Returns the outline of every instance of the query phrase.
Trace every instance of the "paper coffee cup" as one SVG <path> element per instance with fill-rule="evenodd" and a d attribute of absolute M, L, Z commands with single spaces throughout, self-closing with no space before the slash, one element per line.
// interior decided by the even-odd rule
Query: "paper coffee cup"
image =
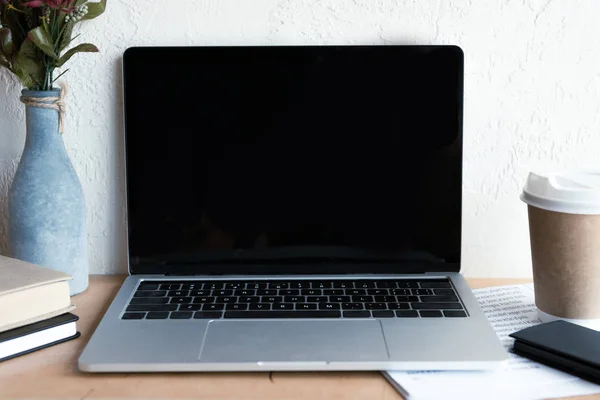
<path fill-rule="evenodd" d="M 528 211 L 531 251 L 536 305 L 539 311 L 539 318 L 544 322 L 561 319 L 596 329 L 600 329 L 600 172 L 588 171 L 541 174 L 530 173 L 523 191 L 521 198 L 528 206 Z"/>

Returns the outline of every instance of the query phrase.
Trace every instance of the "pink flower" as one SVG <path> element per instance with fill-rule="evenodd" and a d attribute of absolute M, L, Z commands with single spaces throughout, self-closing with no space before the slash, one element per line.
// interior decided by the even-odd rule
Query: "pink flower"
<path fill-rule="evenodd" d="M 43 6 L 47 6 L 53 9 L 71 9 L 73 4 L 75 0 L 32 0 L 27 2 L 22 3 L 22 5 L 33 8 L 37 8 Z"/>

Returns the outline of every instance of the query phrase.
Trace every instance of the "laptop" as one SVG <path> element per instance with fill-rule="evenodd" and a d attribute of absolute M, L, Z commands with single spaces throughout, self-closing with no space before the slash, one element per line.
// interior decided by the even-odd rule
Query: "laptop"
<path fill-rule="evenodd" d="M 509 358 L 461 274 L 463 52 L 456 46 L 342 46 L 133 47 L 126 50 L 123 57 L 128 258 L 130 272 L 78 360 L 80 370 L 91 372 L 493 369 Z"/>

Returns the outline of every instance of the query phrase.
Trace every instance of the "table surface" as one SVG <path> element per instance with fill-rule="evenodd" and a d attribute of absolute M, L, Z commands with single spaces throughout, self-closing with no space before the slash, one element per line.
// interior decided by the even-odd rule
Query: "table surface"
<path fill-rule="evenodd" d="M 81 373 L 77 368 L 77 359 L 119 288 L 125 276 L 91 276 L 89 288 L 82 294 L 73 297 L 73 302 L 77 307 L 74 313 L 79 316 L 78 327 L 81 333 L 81 338 L 0 363 L 0 398 L 111 398 L 196 398 L 219 399 L 360 399 L 389 400 L 402 398 L 378 372 L 295 372 L 217 373 L 93 374 Z M 468 279 L 471 288 L 523 283 L 528 281 L 521 279 Z M 600 395 L 584 397 L 588 399 L 600 399 Z"/>

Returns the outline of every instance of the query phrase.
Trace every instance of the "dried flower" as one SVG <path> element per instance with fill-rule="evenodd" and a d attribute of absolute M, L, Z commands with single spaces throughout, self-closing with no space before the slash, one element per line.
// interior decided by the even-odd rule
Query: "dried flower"
<path fill-rule="evenodd" d="M 33 0 L 26 2 L 22 3 L 22 5 L 33 8 L 39 8 L 37 7 L 47 6 L 53 9 L 69 10 L 70 11 L 75 0 Z"/>
<path fill-rule="evenodd" d="M 50 25 L 51 20 L 50 9 L 48 8 L 47 7 L 44 11 L 44 15 L 43 17 L 45 21 L 46 25 Z"/>
<path fill-rule="evenodd" d="M 77 7 L 65 17 L 65 22 L 76 22 L 80 20 L 88 13 L 88 9 L 87 5 L 82 5 Z"/>

